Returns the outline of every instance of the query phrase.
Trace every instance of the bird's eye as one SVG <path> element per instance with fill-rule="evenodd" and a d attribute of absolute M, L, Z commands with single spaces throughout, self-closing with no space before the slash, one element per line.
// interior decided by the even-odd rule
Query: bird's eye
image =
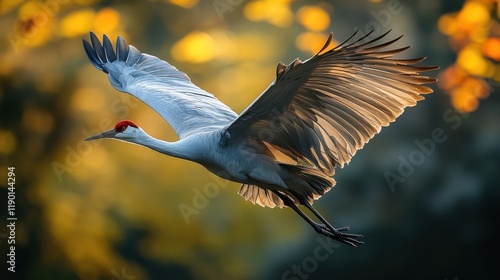
<path fill-rule="evenodd" d="M 126 130 L 126 126 L 121 126 L 119 129 L 120 132 L 122 132 Z"/>

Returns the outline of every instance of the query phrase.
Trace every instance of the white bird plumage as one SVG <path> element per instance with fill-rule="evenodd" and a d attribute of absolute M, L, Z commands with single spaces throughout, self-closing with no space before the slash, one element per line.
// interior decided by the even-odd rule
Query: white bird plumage
<path fill-rule="evenodd" d="M 115 51 L 108 37 L 104 34 L 102 46 L 95 34 L 90 32 L 91 44 L 83 39 L 84 49 L 94 66 L 108 74 L 110 82 L 117 90 L 129 93 L 149 105 L 171 125 L 179 137 L 179 141 L 171 143 L 153 138 L 131 121 L 121 121 L 112 129 L 85 139 L 112 138 L 138 144 L 165 154 L 197 162 L 220 177 L 243 184 L 238 193 L 246 199 L 263 206 L 274 207 L 288 206 L 300 215 L 319 233 L 352 246 L 364 243 L 359 240 L 361 235 L 346 233 L 348 227 L 335 229 L 312 207 L 312 203 L 336 185 L 333 177 L 335 168 L 349 162 L 353 155 L 377 133 L 402 113 L 405 107 L 412 106 L 433 90 L 423 84 L 435 82 L 436 78 L 420 76 L 420 72 L 437 69 L 431 66 L 413 66 L 426 58 L 404 59 L 391 58 L 396 54 L 403 52 L 409 47 L 384 50 L 402 37 L 383 43 L 379 43 L 389 32 L 369 41 L 369 34 L 354 40 L 356 33 L 337 47 L 328 49 L 332 34 L 322 49 L 314 56 L 303 62 L 297 59 L 288 65 L 278 64 L 276 78 L 266 90 L 249 106 L 239 116 L 214 96 L 193 84 L 187 76 L 168 63 L 150 55 L 139 52 L 135 47 L 126 44 L 122 37 L 118 37 Z M 307 207 L 322 223 L 316 223 L 299 209 L 299 204 Z"/>

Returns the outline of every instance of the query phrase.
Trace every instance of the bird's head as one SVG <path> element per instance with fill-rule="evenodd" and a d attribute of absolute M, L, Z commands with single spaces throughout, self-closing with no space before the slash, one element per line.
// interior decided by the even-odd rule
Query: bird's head
<path fill-rule="evenodd" d="M 129 142 L 133 142 L 133 140 L 137 138 L 142 131 L 136 124 L 129 120 L 124 120 L 117 123 L 113 129 L 87 137 L 84 141 L 96 140 L 97 139 L 107 138 L 116 139 Z"/>

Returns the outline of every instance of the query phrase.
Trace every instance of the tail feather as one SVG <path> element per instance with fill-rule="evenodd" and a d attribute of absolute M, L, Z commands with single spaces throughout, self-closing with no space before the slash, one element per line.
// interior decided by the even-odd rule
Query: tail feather
<path fill-rule="evenodd" d="M 335 180 L 327 174 L 314 167 L 303 166 L 297 165 L 281 164 L 284 169 L 288 171 L 289 178 L 284 181 L 288 188 L 289 188 L 293 191 L 288 191 L 283 189 L 279 191 L 282 195 L 288 196 L 296 205 L 301 205 L 298 195 L 305 199 L 311 204 L 331 189 L 335 184 Z M 270 189 L 262 186 L 243 184 L 238 192 L 246 200 L 263 207 L 268 207 L 272 208 L 277 207 L 281 208 L 285 206 L 282 200 Z"/>
<path fill-rule="evenodd" d="M 293 175 L 289 180 L 285 180 L 286 185 L 296 193 L 304 198 L 311 204 L 316 200 L 329 191 L 335 184 L 335 180 L 331 176 L 333 175 L 326 174 L 320 170 L 314 167 L 307 166 L 291 165 L 287 165 L 283 166 Z M 298 205 L 300 204 L 296 199 L 291 199 Z"/>
<path fill-rule="evenodd" d="M 283 201 L 275 194 L 271 190 L 260 187 L 255 185 L 243 184 L 238 192 L 245 200 L 248 200 L 254 204 L 261 205 L 259 206 L 272 208 L 276 207 L 282 208 L 284 205 Z"/>

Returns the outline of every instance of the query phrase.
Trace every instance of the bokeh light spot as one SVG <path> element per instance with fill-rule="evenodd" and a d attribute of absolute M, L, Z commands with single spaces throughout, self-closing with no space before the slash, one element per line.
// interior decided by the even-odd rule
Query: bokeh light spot
<path fill-rule="evenodd" d="M 457 60 L 457 64 L 468 72 L 473 75 L 481 76 L 486 77 L 484 76 L 489 76 L 492 74 L 493 68 L 487 60 L 481 56 L 480 52 L 476 47 L 469 46 L 460 51 Z"/>
<path fill-rule="evenodd" d="M 249 20 L 256 21 L 266 21 L 276 26 L 284 28 L 290 26 L 293 20 L 293 13 L 290 8 L 290 1 L 286 0 L 277 1 L 265 0 L 261 0 L 257 1 L 253 1 L 246 4 L 243 11 L 245 15 Z"/>
<path fill-rule="evenodd" d="M 243 10 L 245 15 L 249 20 L 254 21 L 261 21 L 266 19 L 266 15 L 265 11 L 266 7 L 265 3 L 262 1 L 253 1 L 246 4 L 244 10 Z"/>
<path fill-rule="evenodd" d="M 483 4 L 476 1 L 467 1 L 458 15 L 457 20 L 459 22 L 467 28 L 473 28 L 474 25 L 486 22 L 490 19 L 490 13 L 487 7 Z"/>
<path fill-rule="evenodd" d="M 19 37 L 24 39 L 23 41 L 27 46 L 34 47 L 42 45 L 51 38 L 51 29 L 53 22 L 53 17 L 43 10 L 36 1 L 28 1 L 20 7 L 18 12 L 19 16 L 15 28 L 15 34 Z"/>
<path fill-rule="evenodd" d="M 0 149 L 0 153 L 6 155 L 10 154 L 15 151 L 15 150 L 17 146 L 16 139 L 13 133 L 7 130 L 0 130 L 0 143 L 1 141 Z"/>
<path fill-rule="evenodd" d="M 90 9 L 84 9 L 77 11 L 73 12 L 64 17 L 61 21 L 60 26 L 61 35 L 67 37 L 73 37 L 80 36 L 87 33 L 92 29 L 93 23 L 95 16 L 95 12 Z"/>
<path fill-rule="evenodd" d="M 19 5 L 24 1 L 22 0 L 11 0 L 7 1 L 1 1 L 0 8 L 0 14 L 4 14 L 9 12 L 13 9 Z"/>
<path fill-rule="evenodd" d="M 297 47 L 298 48 L 303 51 L 305 51 L 310 53 L 314 55 L 315 54 L 323 47 L 328 37 L 325 34 L 312 32 L 301 32 L 297 37 L 295 42 Z"/>
<path fill-rule="evenodd" d="M 94 23 L 94 28 L 97 33 L 109 33 L 115 30 L 119 25 L 120 20 L 120 16 L 118 12 L 115 10 L 111 8 L 104 8 L 98 12 L 95 18 Z"/>
<path fill-rule="evenodd" d="M 195 7 L 198 3 L 198 0 L 168 0 L 169 3 L 176 5 L 183 8 L 187 8 L 187 9 Z"/>
<path fill-rule="evenodd" d="M 438 21 L 438 28 L 442 34 L 450 35 L 454 34 L 457 30 L 458 29 L 457 24 L 453 16 L 449 15 L 444 15 L 440 17 Z"/>
<path fill-rule="evenodd" d="M 76 89 L 72 97 L 70 105 L 73 110 L 77 112 L 94 112 L 98 111 L 103 107 L 105 102 L 104 93 L 100 89 L 89 87 L 81 87 Z"/>
<path fill-rule="evenodd" d="M 482 48 L 482 53 L 486 56 L 495 60 L 500 61 L 500 38 L 489 38 L 483 43 Z"/>
<path fill-rule="evenodd" d="M 25 129 L 31 132 L 35 133 L 44 134 L 48 134 L 53 129 L 54 123 L 54 119 L 51 113 L 45 110 L 43 110 L 32 105 L 27 105 L 23 111 L 22 122 Z"/>
<path fill-rule="evenodd" d="M 316 6 L 304 6 L 298 10 L 297 17 L 298 22 L 304 26 L 308 29 L 312 31 L 322 31 L 328 28 L 330 24 L 330 17 L 327 12 L 320 7 Z"/>
<path fill-rule="evenodd" d="M 451 101 L 454 108 L 455 108 L 461 112 L 466 113 L 471 112 L 477 109 L 478 105 L 478 101 L 477 99 L 471 91 L 465 88 L 459 88 L 455 90 L 454 90 Z"/>
<path fill-rule="evenodd" d="M 198 31 L 195 31 L 190 33 L 180 40 L 173 45 L 171 51 L 171 55 L 177 60 L 181 61 L 185 61 L 193 63 L 202 63 L 207 62 L 213 59 L 215 55 L 215 49 L 216 47 L 213 39 L 206 33 Z"/>

